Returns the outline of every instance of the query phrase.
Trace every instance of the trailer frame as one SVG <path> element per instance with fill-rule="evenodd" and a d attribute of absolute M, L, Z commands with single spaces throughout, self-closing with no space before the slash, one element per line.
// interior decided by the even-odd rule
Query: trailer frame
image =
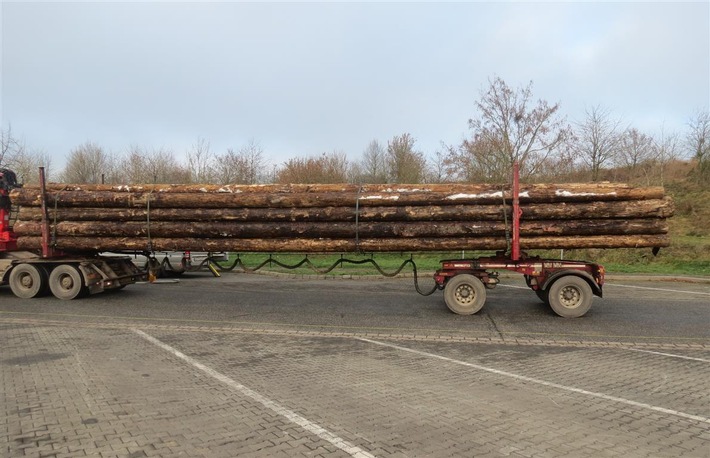
<path fill-rule="evenodd" d="M 465 315 L 474 314 L 482 309 L 486 300 L 486 289 L 493 289 L 499 282 L 499 269 L 522 274 L 528 287 L 559 316 L 570 318 L 583 316 L 590 308 L 594 294 L 602 298 L 605 275 L 604 267 L 596 263 L 585 261 L 575 261 L 552 259 L 544 259 L 537 256 L 530 256 L 521 250 L 520 237 L 520 220 L 523 214 L 520 205 L 519 164 L 513 163 L 512 206 L 512 238 L 509 251 L 497 252 L 495 256 L 456 260 L 450 259 L 441 261 L 441 267 L 433 276 L 438 288 L 444 291 L 444 297 L 447 307 L 455 313 Z"/>

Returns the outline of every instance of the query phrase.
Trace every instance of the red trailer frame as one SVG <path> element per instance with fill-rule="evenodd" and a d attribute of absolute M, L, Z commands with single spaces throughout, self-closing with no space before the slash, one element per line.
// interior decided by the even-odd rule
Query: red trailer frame
<path fill-rule="evenodd" d="M 529 256 L 520 250 L 520 221 L 522 214 L 519 198 L 519 165 L 515 163 L 513 169 L 512 202 L 512 236 L 510 252 L 498 252 L 496 256 L 457 260 L 444 260 L 439 270 L 433 275 L 438 288 L 444 290 L 445 303 L 453 312 L 466 315 L 478 312 L 485 305 L 486 289 L 493 289 L 499 282 L 498 270 L 505 270 L 523 274 L 528 286 L 559 315 L 565 317 L 578 317 L 584 315 L 591 306 L 593 295 L 602 297 L 605 272 L 604 267 L 595 263 L 583 261 L 552 260 Z"/>

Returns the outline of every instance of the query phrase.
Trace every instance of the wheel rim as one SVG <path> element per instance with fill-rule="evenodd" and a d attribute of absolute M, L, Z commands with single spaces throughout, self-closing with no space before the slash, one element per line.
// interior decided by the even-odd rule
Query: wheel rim
<path fill-rule="evenodd" d="M 31 274 L 27 272 L 21 274 L 20 280 L 20 284 L 23 288 L 28 290 L 32 288 L 34 284 L 34 280 Z"/>
<path fill-rule="evenodd" d="M 33 298 L 41 295 L 46 284 L 46 274 L 41 267 L 28 264 L 21 264 L 12 269 L 9 278 L 10 288 L 15 295 L 22 298 Z"/>
<path fill-rule="evenodd" d="M 72 277 L 68 274 L 64 274 L 60 276 L 58 283 L 61 289 L 62 289 L 66 291 L 71 290 L 74 286 L 74 281 Z"/>
<path fill-rule="evenodd" d="M 582 293 L 576 286 L 568 285 L 561 289 L 559 296 L 560 304 L 564 307 L 569 308 L 573 308 L 577 307 L 580 303 L 582 299 Z"/>
<path fill-rule="evenodd" d="M 475 292 L 471 286 L 464 284 L 456 288 L 455 293 L 455 297 L 458 302 L 463 305 L 467 305 L 471 303 L 475 300 Z"/>
<path fill-rule="evenodd" d="M 69 300 L 79 297 L 83 289 L 83 279 L 78 269 L 72 265 L 64 264 L 54 268 L 49 278 L 49 285 L 52 292 L 58 299 Z"/>

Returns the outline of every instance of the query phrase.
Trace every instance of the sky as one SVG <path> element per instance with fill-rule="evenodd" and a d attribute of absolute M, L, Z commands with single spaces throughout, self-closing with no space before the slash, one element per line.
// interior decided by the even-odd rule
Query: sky
<path fill-rule="evenodd" d="M 51 154 L 53 167 L 62 167 L 71 149 L 89 140 L 118 155 L 131 146 L 172 149 L 179 159 L 202 137 L 216 154 L 257 142 L 272 165 L 288 159 L 340 151 L 356 161 L 373 139 L 384 145 L 394 136 L 409 132 L 416 140 L 416 148 L 429 156 L 445 145 L 458 144 L 468 133 L 468 120 L 477 115 L 475 104 L 492 79 L 498 76 L 514 89 L 532 83 L 534 98 L 560 104 L 560 112 L 571 122 L 583 120 L 586 109 L 600 105 L 627 124 L 650 134 L 684 132 L 693 113 L 710 108 L 710 2 L 457 2 L 453 3 L 375 2 L 274 3 L 270 2 L 2 2 L 0 8 L 1 40 L 0 125 L 25 141 L 28 147 Z"/>

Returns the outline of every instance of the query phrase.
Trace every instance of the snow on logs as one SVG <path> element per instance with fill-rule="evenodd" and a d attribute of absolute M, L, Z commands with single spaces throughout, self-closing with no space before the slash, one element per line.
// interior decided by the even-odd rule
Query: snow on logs
<path fill-rule="evenodd" d="M 169 250 L 258 252 L 352 252 L 486 250 L 504 250 L 512 218 L 510 192 L 493 185 L 468 184 L 398 185 L 141 185 L 76 185 L 50 184 L 47 188 L 47 215 L 51 225 L 50 232 L 57 248 L 74 251 Z M 609 183 L 578 184 L 537 184 L 521 186 L 521 247 L 525 249 L 662 247 L 669 245 L 667 218 L 673 215 L 673 204 L 661 187 L 639 187 Z M 20 209 L 14 227 L 21 249 L 38 249 L 41 245 L 41 194 L 39 188 L 27 186 L 12 191 L 11 199 Z"/>

